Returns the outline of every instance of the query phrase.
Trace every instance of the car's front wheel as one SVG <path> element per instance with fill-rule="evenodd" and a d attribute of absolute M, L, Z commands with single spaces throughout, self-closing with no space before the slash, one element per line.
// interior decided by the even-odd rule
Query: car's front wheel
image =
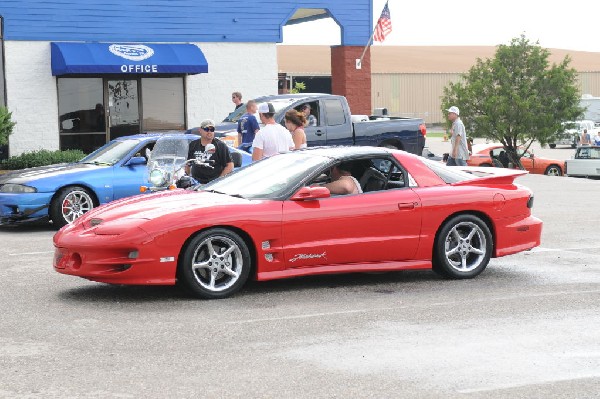
<path fill-rule="evenodd" d="M 71 187 L 66 187 L 59 191 L 50 204 L 50 217 L 54 225 L 59 228 L 71 223 L 85 213 L 94 208 L 94 201 L 89 190 L 79 186 L 73 186 Z"/>
<path fill-rule="evenodd" d="M 455 279 L 466 279 L 475 277 L 483 271 L 489 262 L 493 248 L 493 240 L 488 226 L 479 218 L 473 215 L 459 215 L 452 218 L 443 224 L 436 238 L 433 250 L 433 270 L 443 276 Z"/>
<path fill-rule="evenodd" d="M 245 283 L 248 278 L 251 267 L 251 258 L 249 250 L 244 240 L 236 233 L 228 229 L 214 228 L 203 232 L 192 239 L 185 248 L 179 267 L 178 279 L 191 293 L 198 297 L 208 299 L 216 299 L 228 297 L 239 290 Z"/>
<path fill-rule="evenodd" d="M 562 171 L 560 167 L 556 165 L 549 165 L 545 171 L 545 175 L 552 176 L 562 176 Z"/>

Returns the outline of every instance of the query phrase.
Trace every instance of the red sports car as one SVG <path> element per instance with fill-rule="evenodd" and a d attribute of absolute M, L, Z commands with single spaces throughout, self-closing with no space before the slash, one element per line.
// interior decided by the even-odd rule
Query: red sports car
<path fill-rule="evenodd" d="M 92 210 L 55 234 L 55 271 L 101 282 L 119 284 L 170 285 L 180 283 L 200 298 L 225 298 L 240 289 L 248 279 L 266 280 L 317 274 L 414 269 L 432 269 L 448 278 L 463 279 L 475 277 L 485 269 L 491 257 L 499 257 L 530 249 L 540 244 L 542 222 L 531 214 L 533 196 L 529 189 L 514 183 L 514 178 L 527 172 L 507 169 L 449 167 L 405 152 L 383 148 L 359 147 L 333 147 L 309 149 L 277 155 L 253 164 L 201 187 L 125 198 Z M 333 196 L 323 185 L 338 174 L 332 172 L 342 161 L 363 193 Z"/>
<path fill-rule="evenodd" d="M 473 146 L 471 158 L 466 162 L 470 166 L 484 166 L 509 167 L 509 160 L 504 148 L 501 144 L 478 144 Z M 565 161 L 563 161 L 536 156 L 531 151 L 526 151 L 521 159 L 521 163 L 526 170 L 533 174 L 543 174 L 551 176 L 560 176 L 564 175 L 565 167 Z"/>

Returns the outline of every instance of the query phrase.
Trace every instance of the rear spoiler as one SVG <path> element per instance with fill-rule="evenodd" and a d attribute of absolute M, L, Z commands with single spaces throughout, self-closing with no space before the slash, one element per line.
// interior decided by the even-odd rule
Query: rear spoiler
<path fill-rule="evenodd" d="M 476 185 L 487 185 L 491 184 L 502 185 L 508 185 L 513 184 L 515 179 L 520 176 L 528 174 L 529 172 L 525 170 L 491 167 L 462 167 L 452 166 L 466 173 L 472 174 L 477 177 L 471 180 L 465 180 L 451 184 L 455 186 Z"/>

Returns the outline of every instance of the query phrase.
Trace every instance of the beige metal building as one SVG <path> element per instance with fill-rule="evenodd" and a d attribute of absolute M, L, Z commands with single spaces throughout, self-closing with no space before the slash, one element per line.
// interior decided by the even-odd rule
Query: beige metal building
<path fill-rule="evenodd" d="M 455 47 L 437 46 L 371 46 L 372 94 L 372 108 L 387 108 L 390 115 L 422 117 L 427 124 L 438 124 L 444 121 L 440 99 L 443 93 L 443 88 L 450 82 L 456 81 L 473 66 L 478 58 L 484 59 L 493 57 L 497 48 L 492 46 L 459 46 Z M 287 79 L 293 81 L 295 77 L 305 76 L 326 77 L 331 75 L 331 52 L 329 46 L 300 46 L 278 45 L 278 59 L 280 76 L 285 75 Z M 586 52 L 556 49 L 551 49 L 550 62 L 561 62 L 567 54 L 572 59 L 571 64 L 579 73 L 579 85 L 582 94 L 589 94 L 600 97 L 600 53 Z"/>

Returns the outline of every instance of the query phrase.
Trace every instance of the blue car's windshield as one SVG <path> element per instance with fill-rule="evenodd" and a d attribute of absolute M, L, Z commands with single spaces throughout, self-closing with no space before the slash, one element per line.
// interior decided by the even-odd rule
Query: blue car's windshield
<path fill-rule="evenodd" d="M 305 178 L 330 161 L 330 158 L 300 151 L 292 153 L 277 155 L 245 167 L 229 175 L 203 186 L 201 190 L 214 191 L 234 196 L 239 196 L 250 199 L 277 199 Z"/>
<path fill-rule="evenodd" d="M 113 165 L 122 159 L 136 147 L 140 142 L 139 140 L 131 139 L 119 141 L 113 141 L 95 151 L 81 160 L 82 163 L 89 163 L 101 165 Z"/>

